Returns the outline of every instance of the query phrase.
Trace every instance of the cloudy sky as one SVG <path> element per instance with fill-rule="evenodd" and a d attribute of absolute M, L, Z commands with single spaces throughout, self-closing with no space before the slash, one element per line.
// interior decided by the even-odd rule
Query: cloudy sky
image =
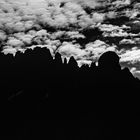
<path fill-rule="evenodd" d="M 18 50 L 23 52 L 27 49 L 37 47 L 35 46 L 45 47 L 49 48 L 52 55 L 58 52 L 64 57 L 68 58 L 73 55 L 77 61 L 80 65 L 84 63 L 90 64 L 93 61 L 97 61 L 101 54 L 109 50 L 114 51 L 121 57 L 120 62 L 122 67 L 126 66 L 130 68 L 131 72 L 136 76 L 140 78 L 140 0 L 0 0 L 0 46 L 2 49 L 4 54 L 11 53 L 15 55 Z"/>

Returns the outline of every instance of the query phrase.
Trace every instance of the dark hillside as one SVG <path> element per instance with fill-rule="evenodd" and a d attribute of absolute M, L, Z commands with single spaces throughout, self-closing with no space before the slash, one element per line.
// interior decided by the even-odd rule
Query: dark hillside
<path fill-rule="evenodd" d="M 0 79 L 1 87 L 1 93 L 8 94 L 8 112 L 9 116 L 8 121 L 9 125 L 8 130 L 8 136 L 15 136 L 21 139 L 26 139 L 36 137 L 41 137 L 41 139 L 49 138 L 54 139 L 81 139 L 106 138 L 108 136 L 112 136 L 116 139 L 124 139 L 136 136 L 138 139 L 139 131 L 139 98 L 140 82 L 138 79 L 134 78 L 127 68 L 121 70 L 119 63 L 119 57 L 113 52 L 107 52 L 102 55 L 99 60 L 99 67 L 92 63 L 91 67 L 84 65 L 80 68 L 78 66 L 76 61 L 72 56 L 68 63 L 62 63 L 61 57 L 59 53 L 57 53 L 54 61 L 48 49 L 35 48 L 34 51 L 28 50 L 23 54 L 17 53 L 14 59 L 10 54 L 5 56 L 1 53 L 0 57 L 1 69 L 0 68 L 1 75 Z"/>

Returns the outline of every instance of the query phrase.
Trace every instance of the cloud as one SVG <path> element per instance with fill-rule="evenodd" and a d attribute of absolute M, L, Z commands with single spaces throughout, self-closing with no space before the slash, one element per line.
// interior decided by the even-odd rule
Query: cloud
<path fill-rule="evenodd" d="M 117 6 L 115 7 L 121 6 L 130 5 L 131 4 L 131 0 L 126 0 L 120 1 L 122 0 L 117 0 L 113 2 L 112 1 L 112 5 Z"/>
<path fill-rule="evenodd" d="M 84 39 L 85 37 L 85 36 L 77 31 L 69 31 L 65 33 L 67 37 L 73 39 L 77 39 L 81 38 Z"/>
<path fill-rule="evenodd" d="M 9 36 L 8 40 L 7 45 L 12 46 L 18 48 L 18 47 L 22 47 L 24 44 L 22 41 L 12 37 L 10 38 Z"/>
<path fill-rule="evenodd" d="M 47 37 L 49 34 L 48 35 L 47 30 L 42 29 L 36 32 L 36 36 L 43 37 Z"/>
<path fill-rule="evenodd" d="M 55 32 L 51 34 L 50 38 L 53 40 L 62 38 L 62 37 L 65 35 L 66 31 L 60 31 L 62 30 Z"/>
<path fill-rule="evenodd" d="M 0 41 L 2 42 L 6 40 L 7 36 L 8 35 L 4 34 L 6 33 L 0 30 Z"/>
<path fill-rule="evenodd" d="M 17 49 L 10 46 L 5 46 L 3 51 L 2 51 L 5 55 L 10 54 L 12 54 L 14 57 L 16 55 Z"/>
<path fill-rule="evenodd" d="M 125 30 L 130 28 L 126 26 L 120 26 L 122 27 L 118 26 L 117 26 L 109 24 L 103 24 L 99 26 L 99 29 L 104 32 L 103 35 L 105 37 L 128 37 L 129 35 L 130 34 L 125 31 Z"/>
<path fill-rule="evenodd" d="M 106 18 L 109 19 L 113 19 L 114 18 L 115 19 L 117 15 L 118 14 L 114 11 L 108 11 L 110 12 L 106 13 Z"/>
<path fill-rule="evenodd" d="M 18 50 L 24 52 L 25 49 L 31 48 L 33 49 L 38 46 L 41 47 L 46 47 L 50 49 L 52 56 L 54 56 L 56 52 L 60 52 L 62 56 L 69 57 L 74 56 L 80 65 L 85 63 L 89 63 L 92 61 L 97 61 L 101 54 L 107 51 L 114 51 L 118 53 L 121 57 L 121 62 L 130 63 L 133 65 L 140 60 L 139 46 L 140 42 L 139 4 L 135 3 L 130 6 L 130 0 L 123 0 L 125 1 L 117 0 L 113 1 L 87 0 L 13 0 L 0 0 L 0 39 L 1 47 L 3 47 L 3 54 L 11 53 L 15 54 Z M 86 30 L 88 35 L 84 34 Z M 87 31 L 89 28 L 89 32 Z"/>
<path fill-rule="evenodd" d="M 91 8 L 95 8 L 101 6 L 101 2 L 100 4 L 99 0 L 72 0 L 70 1 L 75 2 L 83 6 L 87 6 Z"/>
<path fill-rule="evenodd" d="M 140 69 L 139 71 L 136 67 L 132 67 L 130 70 L 134 77 L 136 77 L 140 79 Z"/>
<path fill-rule="evenodd" d="M 85 51 L 81 49 L 80 48 L 78 45 L 73 45 L 72 43 L 64 42 L 60 48 L 58 50 L 59 53 L 64 56 L 69 57 L 74 56 L 76 58 L 83 56 L 85 53 Z"/>
<path fill-rule="evenodd" d="M 140 42 L 140 38 L 136 38 L 138 37 L 134 38 L 135 44 L 138 44 L 139 46 Z"/>
<path fill-rule="evenodd" d="M 77 62 L 79 67 L 83 66 L 81 65 L 86 65 L 90 66 L 92 62 L 91 60 L 78 60 Z"/>
<path fill-rule="evenodd" d="M 135 44 L 135 41 L 131 39 L 124 39 L 120 41 L 120 44 Z"/>
<path fill-rule="evenodd" d="M 20 36 L 17 37 L 24 43 L 25 47 L 27 45 L 31 45 L 32 43 L 33 36 L 29 34 L 24 34 Z"/>
<path fill-rule="evenodd" d="M 137 50 L 127 50 L 124 54 L 120 55 L 121 59 L 120 58 L 120 62 L 128 62 L 133 64 L 139 62 L 140 62 L 140 49 L 135 49 Z"/>
<path fill-rule="evenodd" d="M 20 48 L 14 48 L 10 46 L 4 46 L 4 50 L 2 50 L 2 54 L 3 52 L 6 56 L 8 54 L 12 54 L 14 57 L 18 51 L 19 52 L 24 53 L 26 49 Z"/>
<path fill-rule="evenodd" d="M 100 23 L 104 21 L 105 19 L 105 14 L 103 13 L 94 12 L 92 16 L 93 21 Z"/>

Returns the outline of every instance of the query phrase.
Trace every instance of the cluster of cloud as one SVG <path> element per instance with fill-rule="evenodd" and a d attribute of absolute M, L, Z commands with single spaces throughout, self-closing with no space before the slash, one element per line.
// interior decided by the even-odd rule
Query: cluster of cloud
<path fill-rule="evenodd" d="M 64 57 L 68 59 L 72 56 L 76 59 L 80 67 L 83 64 L 89 64 L 93 61 L 97 61 L 99 59 L 100 55 L 107 51 L 114 51 L 121 57 L 120 62 L 123 63 L 131 63 L 135 68 L 135 63 L 138 63 L 140 60 L 140 16 L 139 12 L 140 8 L 140 3 L 136 2 L 132 4 L 131 0 L 92 0 L 13 0 L 0 0 L 0 45 L 3 49 L 2 53 L 6 54 L 10 53 L 15 55 L 18 50 L 24 53 L 26 49 L 33 49 L 36 47 L 46 47 L 50 49 L 52 56 L 55 56 L 55 53 L 58 52 Z M 84 32 L 89 29 L 93 30 L 96 28 L 101 32 L 101 36 L 97 35 L 97 32 L 89 33 L 92 38 L 93 35 L 93 40 L 85 41 L 89 39 Z M 84 40 L 87 44 L 81 45 Z"/>
<path fill-rule="evenodd" d="M 133 64 L 140 62 L 140 49 L 134 49 L 130 50 L 127 50 L 125 54 L 120 55 L 121 57 L 121 62 L 127 62 Z"/>
<path fill-rule="evenodd" d="M 90 15 L 88 15 L 80 4 L 69 1 L 64 1 L 66 0 L 60 1 L 48 0 L 44 1 L 42 0 L 41 2 L 38 0 L 39 3 L 35 1 L 30 0 L 29 2 L 20 0 L 21 1 L 2 0 L 0 3 L 0 40 L 2 43 L 3 41 L 6 46 L 9 45 L 13 47 L 14 48 L 18 46 L 21 47 L 26 47 L 27 45 L 31 45 L 32 41 L 32 39 L 39 35 L 38 31 L 46 33 L 51 28 L 57 29 L 69 30 L 70 26 L 72 26 L 77 27 L 73 29 L 80 28 L 82 28 L 80 29 L 86 28 L 94 23 L 96 23 L 100 22 L 104 20 L 104 14 L 99 14 L 95 12 Z M 74 36 L 74 38 L 78 37 L 80 34 L 77 32 L 71 33 L 73 32 L 68 32 L 70 33 L 66 33 L 68 37 L 70 37 Z M 62 2 L 66 3 L 61 7 Z M 39 40 L 39 37 L 36 39 Z M 40 4 L 42 2 L 44 4 Z M 51 32 L 49 35 L 51 36 Z M 83 37 L 83 35 L 80 36 Z"/>
<path fill-rule="evenodd" d="M 130 69 L 130 70 L 134 77 L 138 77 L 136 78 L 140 79 L 140 70 L 138 70 L 134 67 Z"/>
<path fill-rule="evenodd" d="M 123 30 L 131 28 L 124 25 L 120 27 L 120 26 L 113 25 L 109 24 L 103 24 L 99 26 L 99 29 L 104 32 L 103 35 L 105 37 L 127 37 L 131 35 L 131 33 L 128 33 Z"/>
<path fill-rule="evenodd" d="M 104 42 L 99 40 L 95 40 L 97 41 L 90 43 L 85 46 L 85 49 L 81 49 L 81 46 L 78 44 L 74 44 L 66 42 L 64 42 L 60 48 L 58 50 L 59 53 L 63 55 L 61 56 L 69 57 L 74 56 L 76 60 L 87 60 L 94 61 L 98 59 L 100 55 L 107 51 L 111 51 L 109 50 L 115 51 L 115 46 L 109 47 L 111 46 L 109 46 Z"/>

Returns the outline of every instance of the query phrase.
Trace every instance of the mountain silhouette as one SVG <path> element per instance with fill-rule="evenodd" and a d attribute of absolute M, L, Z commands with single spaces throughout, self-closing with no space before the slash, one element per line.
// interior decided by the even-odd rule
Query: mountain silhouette
<path fill-rule="evenodd" d="M 40 136 L 40 132 L 42 138 L 45 137 L 45 130 L 48 132 L 46 137 L 52 137 L 52 139 L 56 139 L 56 131 L 58 126 L 62 127 L 63 132 L 62 136 L 64 140 L 67 135 L 72 135 L 68 138 L 71 138 L 75 135 L 82 135 L 86 136 L 87 135 L 91 137 L 95 135 L 102 137 L 106 135 L 114 136 L 118 139 L 122 139 L 128 137 L 137 136 L 139 131 L 138 127 L 139 123 L 138 115 L 139 115 L 139 98 L 140 81 L 131 74 L 128 68 L 121 69 L 119 62 L 119 58 L 116 53 L 110 51 L 103 54 L 98 61 L 98 66 L 93 62 L 91 66 L 85 65 L 79 68 L 77 63 L 73 56 L 70 58 L 69 62 L 64 61 L 65 63 L 62 62 L 61 55 L 57 52 L 55 59 L 53 59 L 48 49 L 44 48 L 37 48 L 34 50 L 28 50 L 23 54 L 17 53 L 14 58 L 10 55 L 6 55 L 0 54 L 1 72 L 0 85 L 1 83 L 1 93 L 8 94 L 8 104 L 9 122 L 10 126 L 8 129 L 10 133 L 8 135 L 13 135 L 22 134 L 25 138 L 29 135 Z M 49 120 L 53 122 L 53 129 L 51 124 L 46 126 L 42 123 L 47 124 Z M 39 126 L 33 126 L 36 124 L 29 125 L 34 119 Z M 24 127 L 21 127 L 19 122 L 24 122 Z M 32 134 L 29 134 L 29 126 L 32 130 Z M 71 126 L 74 130 L 69 130 Z M 95 130 L 93 135 L 92 134 L 93 129 Z M 21 131 L 25 131 L 24 135 Z M 50 135 L 54 132 L 54 136 Z M 17 125 L 14 125 L 15 121 Z M 43 125 L 42 128 L 38 129 Z"/>

